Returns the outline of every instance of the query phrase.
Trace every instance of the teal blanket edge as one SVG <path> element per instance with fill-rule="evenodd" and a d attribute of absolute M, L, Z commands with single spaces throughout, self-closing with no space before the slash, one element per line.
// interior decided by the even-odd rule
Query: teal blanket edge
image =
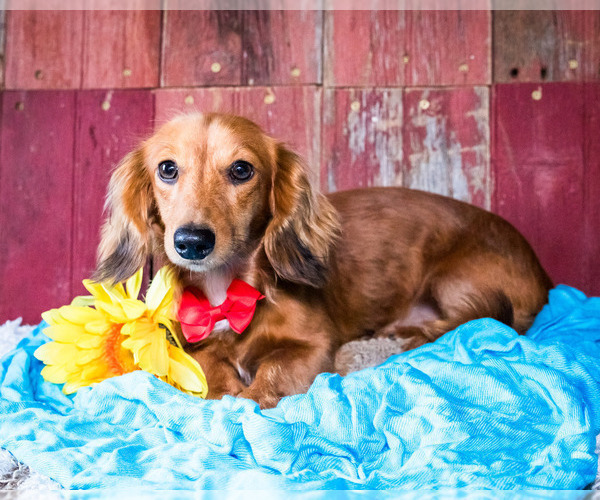
<path fill-rule="evenodd" d="M 41 363 L 32 356 L 37 347 L 47 341 L 40 325 L 0 362 L 0 445 L 26 464 L 71 489 L 156 487 L 162 489 L 434 489 L 457 488 L 490 489 L 581 489 L 594 480 L 597 471 L 596 436 L 600 431 L 600 298 L 589 298 L 579 291 L 561 284 L 550 292 L 549 301 L 525 337 L 491 319 L 474 320 L 446 334 L 436 342 L 388 359 L 383 365 L 344 376 L 320 374 L 306 394 L 284 398 L 276 408 L 262 412 L 253 401 L 227 397 L 220 401 L 204 401 L 182 393 L 144 372 L 136 372 L 80 390 L 75 396 L 65 397 L 58 386 L 42 381 Z"/>

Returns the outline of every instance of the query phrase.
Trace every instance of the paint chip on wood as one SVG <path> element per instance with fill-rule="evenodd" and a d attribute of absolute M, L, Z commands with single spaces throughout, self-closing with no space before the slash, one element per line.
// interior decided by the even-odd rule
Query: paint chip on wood
<path fill-rule="evenodd" d="M 215 62 L 211 64 L 211 71 L 214 73 L 218 73 L 220 72 L 222 68 L 220 63 L 216 62 Z"/>
<path fill-rule="evenodd" d="M 295 78 L 297 78 L 301 75 L 301 71 L 299 68 L 295 67 L 291 69 L 291 76 Z"/>
<path fill-rule="evenodd" d="M 572 59 L 568 61 L 568 63 L 569 69 L 574 70 L 576 70 L 579 66 L 579 64 L 577 60 L 576 59 Z"/>
<path fill-rule="evenodd" d="M 468 64 L 464 63 L 460 65 L 458 69 L 460 70 L 458 71 L 465 73 L 469 71 L 469 67 Z"/>
<path fill-rule="evenodd" d="M 540 87 L 532 92 L 532 99 L 536 101 L 540 101 L 542 98 L 542 88 Z"/>
<path fill-rule="evenodd" d="M 426 99 L 423 99 L 419 101 L 419 106 L 421 110 L 425 110 L 429 109 L 430 105 L 431 105 L 430 101 Z"/>
<path fill-rule="evenodd" d="M 185 97 L 184 102 L 187 105 L 193 105 L 194 103 L 194 97 L 191 95 L 189 95 Z"/>
<path fill-rule="evenodd" d="M 128 68 L 125 68 L 122 73 L 124 77 L 130 77 L 132 74 L 132 70 Z"/>
<path fill-rule="evenodd" d="M 361 106 L 360 102 L 358 101 L 353 101 L 350 106 L 352 111 L 357 112 L 360 110 Z"/>
<path fill-rule="evenodd" d="M 106 101 L 103 101 L 101 106 L 102 110 L 107 111 L 110 109 L 111 105 L 109 101 L 108 100 L 104 100 Z"/>

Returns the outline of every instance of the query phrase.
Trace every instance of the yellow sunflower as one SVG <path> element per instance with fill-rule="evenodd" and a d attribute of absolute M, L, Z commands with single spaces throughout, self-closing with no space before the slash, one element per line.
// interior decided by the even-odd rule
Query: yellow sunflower
<path fill-rule="evenodd" d="M 148 289 L 145 302 L 138 299 L 142 281 L 142 269 L 124 283 L 113 286 L 84 279 L 83 284 L 92 295 L 77 298 L 69 305 L 43 313 L 42 317 L 49 325 L 43 332 L 53 340 L 34 351 L 34 355 L 46 365 L 41 372 L 44 379 L 53 383 L 64 384 L 63 392 L 70 394 L 85 386 L 139 369 L 147 371 L 184 392 L 201 397 L 206 397 L 207 387 L 205 375 L 196 361 L 184 352 L 174 332 L 174 321 L 171 317 L 173 305 L 174 282 L 172 269 L 165 265 L 155 276 Z"/>

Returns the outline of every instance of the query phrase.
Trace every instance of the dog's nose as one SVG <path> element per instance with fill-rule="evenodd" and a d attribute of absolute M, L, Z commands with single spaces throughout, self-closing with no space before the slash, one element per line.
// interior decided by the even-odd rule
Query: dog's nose
<path fill-rule="evenodd" d="M 209 229 L 204 228 L 200 228 L 196 226 L 184 226 L 177 229 L 174 234 L 174 245 L 178 254 L 185 259 L 192 260 L 199 260 L 203 259 L 211 253 L 215 245 L 215 233 Z"/>

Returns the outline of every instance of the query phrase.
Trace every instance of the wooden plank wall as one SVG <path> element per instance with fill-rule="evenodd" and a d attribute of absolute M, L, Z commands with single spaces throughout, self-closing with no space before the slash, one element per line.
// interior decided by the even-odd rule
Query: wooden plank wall
<path fill-rule="evenodd" d="M 590 294 L 600 294 L 600 62 L 600 14 L 596 11 L 176 11 L 147 10 L 143 11 L 7 11 L 0 18 L 0 75 L 3 83 L 0 118 L 0 322 L 22 316 L 27 323 L 37 323 L 43 310 L 61 305 L 83 291 L 79 282 L 93 270 L 104 196 L 111 168 L 151 130 L 180 111 L 218 110 L 244 114 L 306 156 L 314 182 L 325 191 L 380 185 L 401 185 L 445 194 L 496 211 L 517 226 L 531 241 L 554 280 L 576 286 Z"/>

